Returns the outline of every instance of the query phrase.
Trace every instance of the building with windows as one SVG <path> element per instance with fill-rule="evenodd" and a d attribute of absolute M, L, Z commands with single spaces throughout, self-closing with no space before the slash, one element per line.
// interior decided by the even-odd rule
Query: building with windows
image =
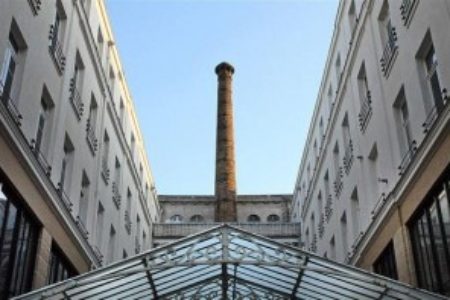
<path fill-rule="evenodd" d="M 450 26 L 450 2 L 443 0 L 430 1 L 418 0 L 346 0 L 339 3 L 333 36 L 296 182 L 291 213 L 292 221 L 302 221 L 302 238 L 306 249 L 328 258 L 362 267 L 416 286 L 450 296 L 450 109 L 447 91 L 450 83 L 450 40 L 448 30 Z"/>
<path fill-rule="evenodd" d="M 4 299 L 69 277 L 140 252 L 152 244 L 152 224 L 158 220 L 159 210 L 155 188 L 137 119 L 116 48 L 103 1 L 84 0 L 20 1 L 0 1 L 0 262 L 0 298 Z"/>

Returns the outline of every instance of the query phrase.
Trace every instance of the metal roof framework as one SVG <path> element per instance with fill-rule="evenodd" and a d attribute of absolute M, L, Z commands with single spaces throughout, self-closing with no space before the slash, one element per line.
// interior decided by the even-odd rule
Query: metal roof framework
<path fill-rule="evenodd" d="M 446 299 L 445 297 L 412 287 L 396 281 L 320 257 L 310 253 L 234 227 L 230 225 L 224 224 L 130 258 L 53 285 L 48 286 L 20 296 L 15 299 L 177 299 L 324 299 Z"/>

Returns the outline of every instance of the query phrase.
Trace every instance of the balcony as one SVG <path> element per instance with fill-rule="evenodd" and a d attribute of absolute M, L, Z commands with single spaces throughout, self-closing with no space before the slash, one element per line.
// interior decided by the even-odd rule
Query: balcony
<path fill-rule="evenodd" d="M 141 252 L 141 245 L 139 239 L 139 237 L 137 236 L 135 236 L 135 253 L 137 254 Z"/>
<path fill-rule="evenodd" d="M 85 225 L 83 220 L 79 217 L 81 216 L 77 216 L 76 220 L 76 224 L 82 234 L 85 239 L 88 239 L 88 232 Z"/>
<path fill-rule="evenodd" d="M 435 104 L 428 114 L 426 119 L 422 126 L 424 129 L 424 133 L 428 133 L 431 129 L 440 114 L 444 109 L 444 108 L 450 101 L 449 102 L 449 97 L 447 94 L 447 89 L 443 88 L 442 93 L 443 105 L 437 106 Z"/>
<path fill-rule="evenodd" d="M 253 233 L 274 238 L 275 237 L 281 238 L 300 237 L 300 223 L 232 223 L 231 225 Z M 153 226 L 153 236 L 156 238 L 178 238 L 183 237 L 200 232 L 222 224 L 220 223 L 155 223 Z"/>
<path fill-rule="evenodd" d="M 93 126 L 91 125 L 91 121 L 88 119 L 86 131 L 86 137 L 89 148 L 94 156 L 98 148 L 98 139 L 96 138 L 95 131 L 95 126 Z"/>
<path fill-rule="evenodd" d="M 343 183 L 342 176 L 343 178 L 342 171 L 342 167 L 339 167 L 337 174 L 336 173 L 334 184 L 333 182 L 335 195 L 338 199 L 339 198 L 343 188 Z"/>
<path fill-rule="evenodd" d="M 387 199 L 386 198 L 385 193 L 381 193 L 381 194 L 376 203 L 372 211 L 371 212 L 372 219 L 375 218 L 384 206 L 386 202 Z"/>
<path fill-rule="evenodd" d="M 1 82 L 0 83 L 0 100 L 6 109 L 9 115 L 13 121 L 16 125 L 21 126 L 21 123 L 22 117 L 16 105 L 9 95 L 3 92 L 4 88 Z"/>
<path fill-rule="evenodd" d="M 370 90 L 369 92 L 368 90 L 366 95 L 361 103 L 360 113 L 358 114 L 358 118 L 361 132 L 365 132 L 366 129 L 370 120 L 370 118 L 372 114 L 372 111 L 371 102 L 372 104 Z"/>
<path fill-rule="evenodd" d="M 31 149 L 39 164 L 46 175 L 49 176 L 51 175 L 51 171 L 52 167 L 50 165 L 46 160 L 44 156 L 36 146 L 36 141 L 37 140 L 33 139 L 31 141 Z"/>
<path fill-rule="evenodd" d="M 40 10 L 41 2 L 41 0 L 28 0 L 28 2 L 32 11 L 33 15 L 37 15 L 39 10 Z"/>
<path fill-rule="evenodd" d="M 386 77 L 388 76 L 396 56 L 398 51 L 397 36 L 396 32 L 395 27 L 390 27 L 390 30 L 388 34 L 388 39 L 385 46 L 383 52 L 381 60 L 380 58 L 381 68 L 383 73 Z"/>
<path fill-rule="evenodd" d="M 348 143 L 345 147 L 343 160 L 343 164 L 344 170 L 347 176 L 349 174 L 354 160 L 353 147 L 352 139 L 351 141 L 350 139 Z"/>
<path fill-rule="evenodd" d="M 109 183 L 110 171 L 108 167 L 108 163 L 106 158 L 103 158 L 101 164 L 101 176 L 105 182 L 105 184 L 107 184 Z"/>
<path fill-rule="evenodd" d="M 409 24 L 419 0 L 402 0 L 402 3 L 400 7 L 401 15 L 405 26 L 407 26 Z"/>
<path fill-rule="evenodd" d="M 121 201 L 121 197 L 118 184 L 115 182 L 113 182 L 112 185 L 112 199 L 117 209 L 121 208 L 120 207 Z"/>
<path fill-rule="evenodd" d="M 125 218 L 125 228 L 128 234 L 131 234 L 131 223 L 132 225 L 130 215 L 128 211 L 129 210 L 125 211 L 124 220 Z"/>
<path fill-rule="evenodd" d="M 325 208 L 325 216 L 327 223 L 329 222 L 333 213 L 333 205 L 332 197 L 331 193 L 328 197 L 326 201 Z"/>
<path fill-rule="evenodd" d="M 401 176 L 405 173 L 415 154 L 417 149 L 417 144 L 415 140 L 413 140 L 409 146 L 408 144 L 408 148 L 402 159 L 400 164 L 398 168 L 399 172 L 400 177 Z"/>
<path fill-rule="evenodd" d="M 72 78 L 70 82 L 70 94 L 69 98 L 70 102 L 78 120 L 79 121 L 80 121 L 84 110 L 84 105 L 81 98 L 80 94 L 76 86 L 76 82 L 74 78 Z"/>
<path fill-rule="evenodd" d="M 58 35 L 55 29 L 54 25 L 50 25 L 49 39 L 50 41 L 49 49 L 50 55 L 55 64 L 56 67 L 59 74 L 62 75 L 63 71 L 64 71 L 66 59 L 60 42 L 58 39 Z"/>
<path fill-rule="evenodd" d="M 92 246 L 93 251 L 96 258 L 99 262 L 100 266 L 102 265 L 103 259 L 103 255 L 99 248 L 96 246 Z"/>

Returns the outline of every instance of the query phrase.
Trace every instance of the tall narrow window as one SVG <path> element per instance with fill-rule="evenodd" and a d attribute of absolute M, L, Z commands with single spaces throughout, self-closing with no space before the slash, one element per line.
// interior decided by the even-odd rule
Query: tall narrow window
<path fill-rule="evenodd" d="M 26 53 L 26 49 L 27 47 L 17 24 L 13 18 L 10 29 L 8 42 L 7 42 L 1 68 L 0 79 L 0 97 L 3 103 L 11 105 L 7 107 L 11 110 L 18 103 L 18 95 L 20 90 Z M 18 112 L 14 112 L 17 114 L 18 117 Z"/>
<path fill-rule="evenodd" d="M 315 164 L 314 164 L 315 166 L 319 157 L 319 153 L 317 144 L 317 140 L 315 138 L 313 145 L 313 149 L 314 155 L 315 161 L 314 159 Z"/>
<path fill-rule="evenodd" d="M 111 225 L 109 234 L 108 249 L 108 262 L 110 263 L 114 261 L 115 250 L 116 238 L 116 231 L 112 225 Z"/>
<path fill-rule="evenodd" d="M 89 148 L 94 155 L 95 155 L 98 145 L 98 141 L 96 137 L 97 112 L 98 108 L 97 103 L 93 94 L 91 96 L 91 102 L 89 108 L 89 113 L 87 123 L 86 137 L 88 144 Z"/>
<path fill-rule="evenodd" d="M 103 238 L 104 228 L 103 230 L 104 224 L 104 208 L 102 204 L 100 203 L 99 202 L 97 210 L 97 214 L 96 227 L 95 225 L 96 231 L 96 244 L 99 250 L 100 249 L 102 248 Z"/>
<path fill-rule="evenodd" d="M 353 162 L 353 145 L 350 133 L 350 129 L 348 117 L 348 113 L 346 111 L 342 124 L 342 130 L 344 145 L 344 149 L 343 166 L 346 174 L 348 175 L 350 172 Z"/>
<path fill-rule="evenodd" d="M 110 65 L 109 72 L 109 83 L 111 92 L 111 96 L 114 100 L 115 90 L 115 83 L 116 79 L 113 67 L 111 66 Z"/>
<path fill-rule="evenodd" d="M 353 235 L 354 239 L 357 239 L 359 235 L 361 230 L 360 227 L 360 208 L 358 194 L 357 188 L 355 187 L 352 193 L 350 198 L 351 202 L 351 214 L 352 220 L 351 218 L 352 223 L 352 227 Z"/>
<path fill-rule="evenodd" d="M 78 274 L 77 273 L 73 266 L 65 256 L 61 250 L 57 246 L 53 244 L 51 248 L 50 259 L 49 274 L 48 272 L 47 284 L 52 284 L 61 281 L 65 280 Z"/>
<path fill-rule="evenodd" d="M 53 110 L 54 106 L 47 89 L 44 85 L 43 92 L 41 98 L 41 105 L 40 110 L 38 116 L 36 136 L 34 140 L 33 149 L 37 156 L 41 159 L 43 159 L 41 153 L 45 152 L 42 148 L 48 144 L 49 132 L 51 129 L 51 125 L 53 117 Z M 45 168 L 50 167 L 46 164 Z"/>
<path fill-rule="evenodd" d="M 101 175 L 107 185 L 109 181 L 109 173 L 110 173 L 108 165 L 110 141 L 108 133 L 107 133 L 105 129 L 103 140 L 103 149 L 101 165 Z"/>
<path fill-rule="evenodd" d="M 337 140 L 334 148 L 333 151 L 334 175 L 335 173 L 334 187 L 335 195 L 338 199 L 340 195 L 343 187 L 342 174 L 342 173 L 340 165 L 340 154 L 339 145 Z"/>
<path fill-rule="evenodd" d="M 121 96 L 120 100 L 120 104 L 119 109 L 120 109 L 120 113 L 119 118 L 120 116 L 121 125 L 124 126 L 125 114 L 125 108 L 123 99 Z"/>
<path fill-rule="evenodd" d="M 402 88 L 394 104 L 395 120 L 397 124 L 397 131 L 399 136 L 398 141 L 399 139 L 400 152 L 402 159 L 399 168 L 400 174 L 403 174 L 411 161 L 415 151 L 415 142 L 413 138 L 410 122 L 409 111 L 408 104 L 405 95 L 404 89 Z"/>
<path fill-rule="evenodd" d="M 350 31 L 352 36 L 353 36 L 353 32 L 356 26 L 356 14 L 355 1 L 353 0 L 351 0 L 348 12 L 348 16 Z"/>
<path fill-rule="evenodd" d="M 100 64 L 102 64 L 102 60 L 104 55 L 105 48 L 104 44 L 104 40 L 103 35 L 101 31 L 101 29 L 99 26 L 97 33 L 97 49 L 100 59 Z"/>
<path fill-rule="evenodd" d="M 368 156 L 368 168 L 369 182 L 373 183 L 372 184 L 368 184 L 369 188 L 370 190 L 371 188 L 371 192 L 370 194 L 378 198 L 379 192 L 378 170 L 378 153 L 377 146 L 378 145 L 374 144 L 371 149 Z"/>
<path fill-rule="evenodd" d="M 441 111 L 443 107 L 443 103 L 442 90 L 441 91 L 439 76 L 437 71 L 438 63 L 436 53 L 433 45 L 431 45 L 430 48 L 426 54 L 425 58 L 425 62 L 426 74 L 430 88 L 433 100 L 434 100 L 434 105 L 437 111 Z"/>
<path fill-rule="evenodd" d="M 395 29 L 392 25 L 390 14 L 390 10 L 388 1 L 384 0 L 378 19 L 379 23 L 381 40 L 383 47 L 383 51 L 381 61 L 381 66 L 385 76 L 387 76 L 394 59 L 395 54 L 397 49 L 397 37 Z"/>
<path fill-rule="evenodd" d="M 63 7 L 61 0 L 56 1 L 56 6 L 55 15 L 53 23 L 50 27 L 50 44 L 49 46 L 50 54 L 57 68 L 60 73 L 64 70 L 65 62 L 65 57 L 63 53 L 63 49 L 62 44 L 63 43 L 66 24 L 66 14 Z"/>
<path fill-rule="evenodd" d="M 334 234 L 330 240 L 330 259 L 335 260 L 336 260 L 336 250 L 335 239 Z"/>
<path fill-rule="evenodd" d="M 77 50 L 75 61 L 73 72 L 73 75 L 70 82 L 70 93 L 69 97 L 71 105 L 73 109 L 78 120 L 81 120 L 83 113 L 84 106 L 82 98 L 82 89 L 84 73 L 84 65 L 82 61 L 81 56 Z"/>
<path fill-rule="evenodd" d="M 325 213 L 326 221 L 329 222 L 333 213 L 332 194 L 331 196 L 330 183 L 329 173 L 328 169 L 325 173 L 324 180 L 324 193 L 326 201 L 325 204 Z"/>
<path fill-rule="evenodd" d="M 325 216 L 324 212 L 323 201 L 322 193 L 320 190 L 317 199 L 317 214 L 319 219 L 318 226 L 318 232 L 319 238 L 322 238 L 324 234 L 325 226 Z"/>
<path fill-rule="evenodd" d="M 114 180 L 112 184 L 112 197 L 113 201 L 117 208 L 118 209 L 120 208 L 121 200 L 120 188 L 121 184 L 121 166 L 119 161 L 117 157 L 115 159 L 115 165 Z"/>
<path fill-rule="evenodd" d="M 328 118 L 330 121 L 332 115 L 334 102 L 333 91 L 331 84 L 330 84 L 327 95 L 328 101 L 328 108 L 329 114 Z"/>
<path fill-rule="evenodd" d="M 341 67 L 341 60 L 340 53 L 338 53 L 337 56 L 335 64 L 336 74 L 337 83 L 336 88 L 338 91 L 342 74 Z"/>
<path fill-rule="evenodd" d="M 391 241 L 382 252 L 375 262 L 373 266 L 374 272 L 381 275 L 389 277 L 396 280 L 398 279 L 398 278 L 395 255 L 394 249 L 393 242 Z"/>
<path fill-rule="evenodd" d="M 0 281 L 0 299 L 7 299 L 26 292 L 30 290 L 33 278 L 37 244 L 39 232 L 39 225 L 29 213 L 25 210 L 20 199 L 20 195 L 16 194 L 14 187 L 10 185 L 9 181 L 0 176 Z"/>
<path fill-rule="evenodd" d="M 62 194 L 66 194 L 70 191 L 71 183 L 71 178 L 73 165 L 74 153 L 74 147 L 69 137 L 66 135 L 65 137 L 63 151 L 63 156 L 61 164 L 60 174 L 59 189 Z"/>
<path fill-rule="evenodd" d="M 131 234 L 131 205 L 132 195 L 130 190 L 128 187 L 127 192 L 126 205 L 126 209 L 124 214 L 125 224 L 125 228 L 128 234 Z"/>
<path fill-rule="evenodd" d="M 342 250 L 342 253 L 344 261 L 348 258 L 349 247 L 348 246 L 348 234 L 347 221 L 347 217 L 345 211 L 341 217 L 340 222 Z"/>
<path fill-rule="evenodd" d="M 90 181 L 85 171 L 83 169 L 82 176 L 80 195 L 79 203 L 78 216 L 77 220 L 80 224 L 81 230 L 87 237 L 87 231 L 86 227 L 87 223 L 87 217 L 89 206 Z"/>
<path fill-rule="evenodd" d="M 372 114 L 371 96 L 366 71 L 365 64 L 363 63 L 359 71 L 357 79 L 358 79 L 358 86 L 360 102 L 360 111 L 358 115 L 360 129 L 363 133 L 367 127 L 369 121 Z"/>
<path fill-rule="evenodd" d="M 134 134 L 132 132 L 131 134 L 130 143 L 130 147 L 132 159 L 134 159 L 135 153 L 135 143 L 136 143 Z"/>

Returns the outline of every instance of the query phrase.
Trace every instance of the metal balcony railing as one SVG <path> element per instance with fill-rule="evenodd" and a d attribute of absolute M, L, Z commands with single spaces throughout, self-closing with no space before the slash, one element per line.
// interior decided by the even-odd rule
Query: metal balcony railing
<path fill-rule="evenodd" d="M 401 15 L 405 26 L 409 23 L 412 17 L 413 13 L 415 7 L 418 2 L 418 0 L 402 0 L 402 3 L 400 7 Z"/>
<path fill-rule="evenodd" d="M 371 99 L 371 95 L 370 91 L 367 91 L 367 93 L 361 103 L 360 114 L 359 112 L 358 117 L 360 128 L 360 129 L 363 133 L 365 131 L 370 120 L 370 118 L 372 114 L 372 108 L 371 103 L 372 103 Z"/>
<path fill-rule="evenodd" d="M 320 213 L 319 221 L 318 226 L 318 234 L 320 239 L 324 236 L 325 230 L 325 215 L 324 213 Z"/>
<path fill-rule="evenodd" d="M 131 234 L 131 223 L 132 225 L 130 215 L 128 210 L 126 211 L 125 212 L 124 218 L 125 222 L 125 228 L 128 234 Z"/>
<path fill-rule="evenodd" d="M 64 188 L 63 188 L 61 183 L 58 183 L 58 193 L 62 202 L 63 203 L 65 208 L 70 212 L 72 211 L 72 205 L 73 205 L 70 199 L 66 193 L 65 194 Z"/>
<path fill-rule="evenodd" d="M 76 224 L 82 234 L 85 239 L 88 239 L 88 234 L 89 234 L 83 220 L 79 217 L 81 216 L 77 216 L 76 220 Z"/>
<path fill-rule="evenodd" d="M 84 105 L 82 101 L 81 96 L 76 86 L 76 82 L 75 78 L 72 78 L 70 82 L 70 94 L 69 98 L 70 102 L 78 120 L 82 120 L 81 119 L 84 109 Z"/>
<path fill-rule="evenodd" d="M 121 201 L 121 197 L 119 189 L 118 183 L 114 182 L 112 184 L 112 199 L 114 203 L 118 210 L 120 207 Z"/>
<path fill-rule="evenodd" d="M 376 203 L 371 213 L 373 219 L 381 210 L 385 203 L 387 199 L 386 198 L 385 193 L 381 193 L 381 194 Z"/>
<path fill-rule="evenodd" d="M 100 264 L 101 265 L 102 265 L 103 259 L 103 255 L 99 248 L 98 247 L 94 245 L 95 246 L 92 246 L 93 251 L 95 256 L 99 262 Z"/>
<path fill-rule="evenodd" d="M 101 167 L 101 175 L 106 184 L 108 184 L 109 183 L 110 171 L 108 167 L 108 163 L 106 158 L 102 158 Z"/>
<path fill-rule="evenodd" d="M 312 239 L 311 244 L 309 249 L 310 251 L 315 253 L 316 251 L 317 253 L 317 235 L 318 234 L 314 233 Z"/>
<path fill-rule="evenodd" d="M 64 70 L 65 66 L 66 58 L 63 52 L 62 46 L 59 40 L 58 39 L 58 35 L 56 30 L 55 32 L 55 27 L 52 23 L 52 25 L 50 25 L 49 38 L 50 42 L 49 49 L 50 54 L 56 66 L 59 73 L 60 73 L 61 75 Z"/>
<path fill-rule="evenodd" d="M 353 145 L 352 139 L 351 141 L 350 139 L 348 143 L 345 147 L 343 160 L 343 164 L 344 170 L 347 175 L 349 174 L 354 160 Z"/>
<path fill-rule="evenodd" d="M 408 144 L 408 148 L 402 159 L 400 164 L 398 168 L 400 177 L 402 175 L 403 175 L 411 162 L 416 152 L 417 148 L 417 144 L 415 140 L 413 140 L 409 146 Z"/>
<path fill-rule="evenodd" d="M 450 101 L 449 102 L 449 97 L 447 94 L 447 90 L 445 87 L 442 91 L 442 95 L 443 103 L 444 104 L 439 107 L 435 105 L 429 112 L 425 121 L 422 125 L 424 129 L 424 133 L 427 133 L 432 127 L 440 114 L 444 109 L 444 108 Z"/>
<path fill-rule="evenodd" d="M 28 0 L 28 2 L 31 8 L 33 15 L 37 15 L 39 10 L 40 10 L 41 2 L 41 0 Z"/>
<path fill-rule="evenodd" d="M 333 199 L 331 194 L 329 195 L 328 195 L 325 206 L 325 216 L 327 223 L 329 222 L 333 213 Z"/>
<path fill-rule="evenodd" d="M 384 76 L 387 76 L 393 63 L 398 47 L 397 40 L 397 35 L 395 27 L 390 27 L 388 34 L 388 39 L 384 48 L 383 52 L 382 57 L 380 60 L 382 72 L 383 72 Z"/>
<path fill-rule="evenodd" d="M 333 182 L 335 195 L 338 199 L 340 197 L 343 187 L 343 179 L 342 181 L 343 176 L 342 167 L 339 167 L 338 170 L 337 175 L 336 173 L 334 184 Z"/>
<path fill-rule="evenodd" d="M 86 132 L 86 137 L 89 148 L 94 156 L 98 148 L 98 139 L 96 138 L 95 131 L 95 126 L 93 126 L 92 127 L 91 122 L 88 118 Z"/>
<path fill-rule="evenodd" d="M 32 151 L 36 158 L 36 159 L 44 172 L 47 176 L 50 176 L 52 167 L 50 165 L 45 158 L 45 156 L 41 153 L 39 149 L 35 147 L 36 142 L 35 139 L 32 139 L 31 142 L 31 147 Z"/>
<path fill-rule="evenodd" d="M 300 223 L 233 223 L 232 225 L 253 233 L 271 237 L 285 237 L 300 236 Z M 220 225 L 220 223 L 155 223 L 153 226 L 153 236 L 156 238 L 175 238 L 182 237 L 197 233 L 208 229 L 212 227 Z"/>

